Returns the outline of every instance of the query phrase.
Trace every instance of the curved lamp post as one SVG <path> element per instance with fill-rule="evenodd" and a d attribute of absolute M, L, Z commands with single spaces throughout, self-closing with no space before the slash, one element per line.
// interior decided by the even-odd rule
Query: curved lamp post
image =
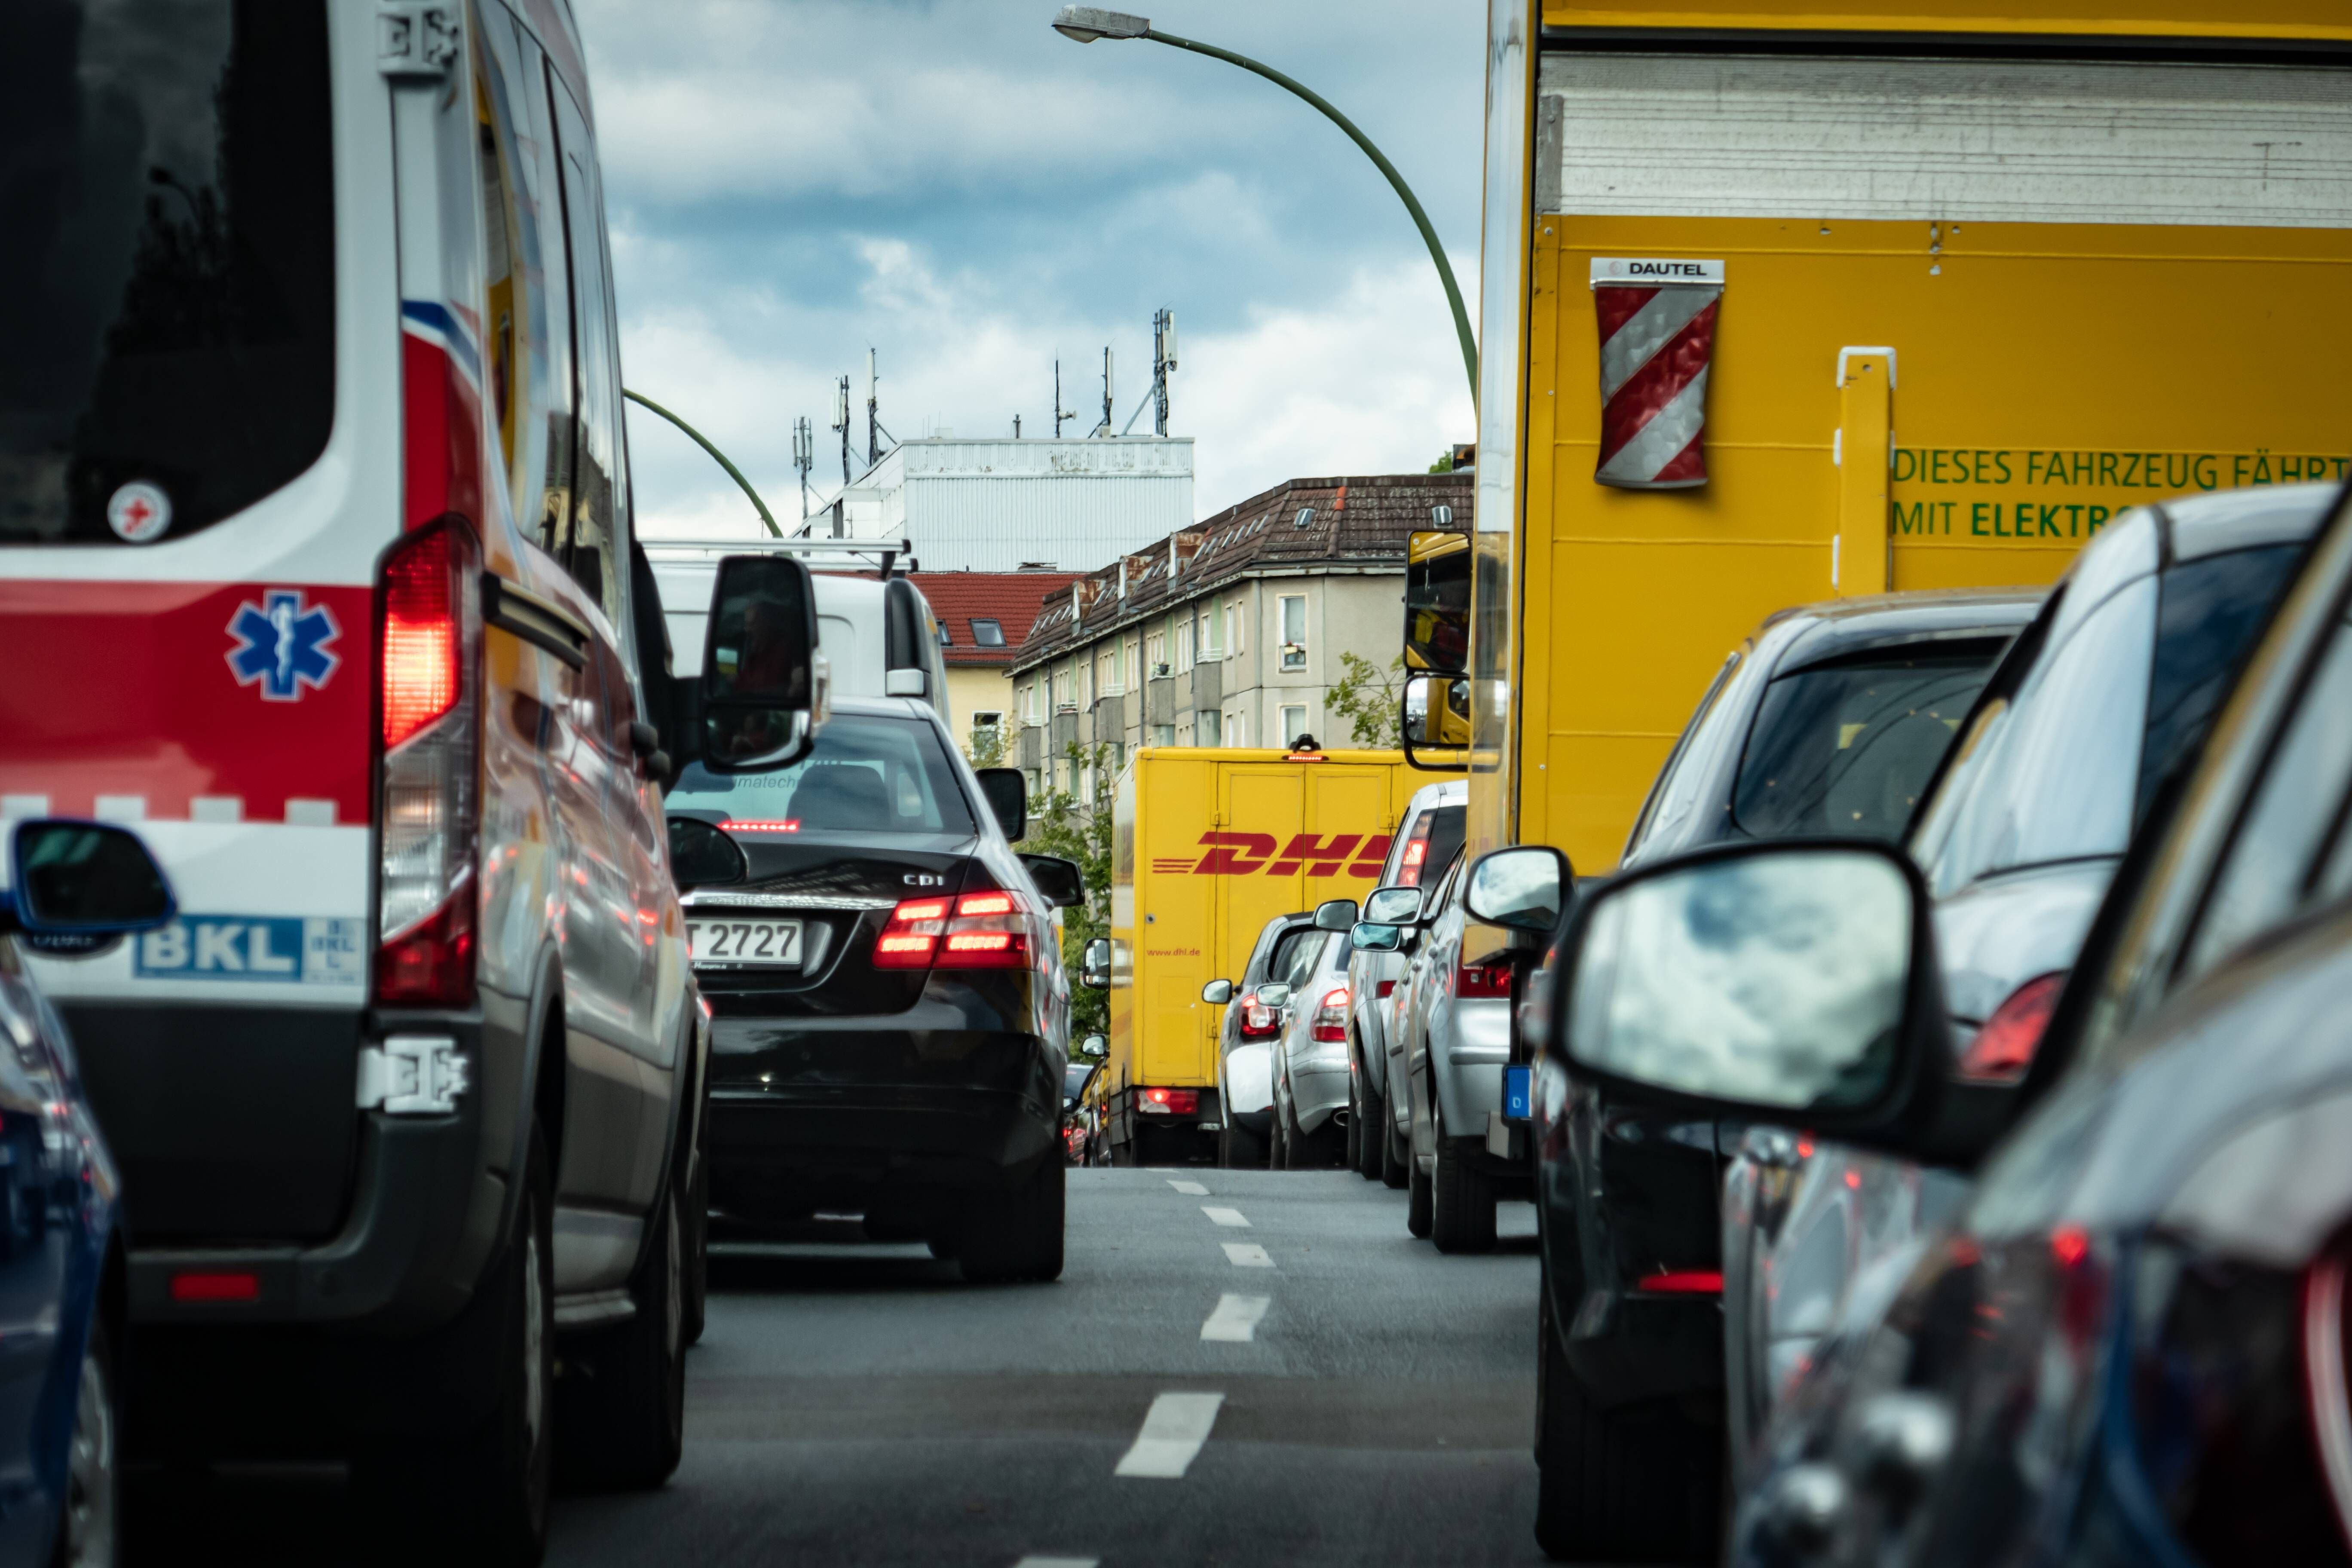
<path fill-rule="evenodd" d="M 1344 114 L 1319 95 L 1286 74 L 1241 55 L 1153 29 L 1147 18 L 1094 6 L 1066 5 L 1051 24 L 1056 32 L 1083 44 L 1103 39 L 1143 38 L 1218 58 L 1265 78 L 1309 103 L 1335 123 L 1371 159 L 1402 199 L 1425 243 L 1440 274 L 1455 324 L 1475 406 L 1478 382 L 1476 341 L 1454 273 L 1423 208 L 1392 163 Z"/>
<path fill-rule="evenodd" d="M 781 538 L 784 534 L 748 479 L 715 446 L 679 416 L 643 395 L 625 387 L 624 396 L 669 421 L 686 434 L 715 459 L 750 499 L 771 536 Z"/>

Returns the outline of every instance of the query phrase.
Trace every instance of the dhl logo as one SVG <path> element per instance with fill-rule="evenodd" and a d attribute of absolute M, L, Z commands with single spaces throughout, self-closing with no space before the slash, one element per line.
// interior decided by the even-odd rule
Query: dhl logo
<path fill-rule="evenodd" d="M 1303 869 L 1312 877 L 1333 877 L 1344 867 L 1349 876 L 1365 879 L 1377 879 L 1391 843 L 1391 835 L 1336 835 L 1327 843 L 1313 834 L 1297 834 L 1277 852 L 1277 838 L 1272 835 L 1234 832 L 1207 832 L 1198 841 L 1207 850 L 1196 861 L 1188 858 L 1158 858 L 1151 864 L 1155 873 L 1212 876 L 1297 875 Z"/>

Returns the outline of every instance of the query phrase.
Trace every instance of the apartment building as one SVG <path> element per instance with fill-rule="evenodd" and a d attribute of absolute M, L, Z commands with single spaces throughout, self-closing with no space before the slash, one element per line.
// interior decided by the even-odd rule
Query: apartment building
<path fill-rule="evenodd" d="M 941 709 L 964 752 L 983 761 L 1006 757 L 1014 745 L 1012 720 L 1015 701 L 1010 667 L 1031 633 L 1045 602 L 1076 580 L 1078 574 L 1034 569 L 1018 572 L 918 572 L 908 578 L 923 594 L 938 622 L 949 690 Z"/>
<path fill-rule="evenodd" d="M 1469 472 L 1294 479 L 1052 592 L 1011 666 L 1019 742 L 1009 762 L 1029 773 L 1032 785 L 1091 791 L 1100 780 L 1069 776 L 1068 747 L 1108 745 L 1110 773 L 1139 745 L 1282 746 L 1306 732 L 1329 746 L 1349 743 L 1344 724 L 1334 733 L 1328 696 L 1345 673 L 1341 654 L 1353 653 L 1385 669 L 1398 653 L 1406 542 L 1414 530 L 1469 527 L 1473 478 Z"/>

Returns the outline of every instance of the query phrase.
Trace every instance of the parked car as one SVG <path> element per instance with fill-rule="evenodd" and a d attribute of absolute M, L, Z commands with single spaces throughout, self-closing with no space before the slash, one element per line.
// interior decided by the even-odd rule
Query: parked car
<path fill-rule="evenodd" d="M 1202 987 L 1202 1001 L 1222 1009 L 1217 1065 L 1217 1085 L 1223 1122 L 1217 1144 L 1220 1168 L 1265 1168 L 1274 1135 L 1273 1046 L 1280 1032 L 1287 988 L 1267 994 L 1265 987 L 1284 982 L 1297 955 L 1316 932 L 1312 910 L 1271 918 L 1261 929 L 1238 983 L 1220 978 Z"/>
<path fill-rule="evenodd" d="M 1296 1170 L 1329 1168 L 1339 1163 L 1344 1151 L 1350 1072 L 1347 1048 L 1350 942 L 1347 931 L 1321 929 L 1299 944 L 1286 977 L 1286 1000 L 1272 1057 L 1275 1100 L 1272 1163 L 1277 1168 Z M 1354 925 L 1352 901 L 1338 900 L 1326 919 Z"/>
<path fill-rule="evenodd" d="M 2332 486 L 2295 486 L 2201 496 L 2138 510 L 2114 521 L 2080 555 L 1989 680 L 1906 842 L 1931 890 L 1958 1077 L 1969 1082 L 2008 1083 L 2021 1076 L 2125 847 L 2167 777 L 2193 757 L 2221 700 L 2335 497 Z M 1853 1283 L 1955 1207 L 1967 1187 L 1957 1174 L 1810 1139 L 1793 1131 L 1758 1127 L 1738 1142 L 1726 1173 L 1722 1210 L 1727 1404 L 1734 1484 L 1752 1479 L 1776 1393 L 1807 1368 L 1818 1338 L 1843 1316 Z"/>
<path fill-rule="evenodd" d="M 1093 1079 L 1102 1071 L 1102 1060 L 1107 1052 L 1107 1041 L 1099 1035 L 1089 1035 L 1073 1050 L 1065 1071 L 1062 1107 L 1062 1135 L 1066 1165 L 1089 1164 L 1090 1144 L 1096 1130 L 1090 1116 L 1087 1091 Z"/>
<path fill-rule="evenodd" d="M 1769 1472 L 1739 1506 L 1733 1560 L 1759 1563 L 2347 1563 L 2352 1497 L 2340 1483 L 2352 1411 L 2346 1394 L 2344 1292 L 2352 1207 L 2352 521 L 2340 505 L 2219 714 L 2201 758 L 2167 788 L 2129 846 L 2022 1078 L 2009 1085 L 1956 1083 L 1932 886 L 1907 857 L 1876 845 L 1740 846 L 1654 865 L 1591 898 L 1565 940 L 1570 976 L 1536 1097 L 1547 1119 L 1567 1102 L 1566 1068 L 1695 1116 L 1806 1124 L 1816 1135 L 1979 1175 L 1950 1226 L 1921 1240 L 1884 1314 L 1849 1321 L 1816 1352 L 1846 1364 L 1819 1406 L 1784 1409 L 1770 1436 Z"/>
<path fill-rule="evenodd" d="M 1068 860 L 1013 851 L 1025 829 L 1025 788 L 1016 769 L 971 770 L 931 705 L 913 699 L 840 699 L 807 756 L 778 769 L 720 773 L 689 763 L 669 797 L 674 815 L 701 820 L 743 845 L 750 869 L 738 884 L 698 890 L 687 904 L 697 971 L 714 1014 L 709 1128 L 711 1202 L 731 1219 L 767 1223 L 801 1218 L 821 1208 L 862 1214 L 869 1237 L 925 1240 L 974 1280 L 1055 1279 L 1062 1268 L 1064 1174 L 1060 1108 L 1068 1054 L 1069 990 L 1051 912 L 1082 900 L 1079 868 Z"/>
<path fill-rule="evenodd" d="M 1562 1110 L 1534 1141 L 1547 1348 L 1566 1370 L 1553 1405 L 1577 1411 L 1539 1433 L 1540 1538 L 1555 1552 L 1605 1560 L 1633 1553 L 1694 1559 L 1713 1552 L 1719 1538 L 1724 1441 L 1718 1131 L 1710 1122 L 1615 1100 L 1598 1081 L 1576 1079 Z M 2002 648 L 2035 612 L 2037 592 L 1902 594 L 1832 602 L 1772 616 L 1727 662 L 1673 750 L 1634 825 L 1618 876 L 1704 844 L 1755 842 L 1841 832 L 1898 837 Z M 1557 976 L 1555 958 L 1528 979 L 1525 1015 L 1541 1016 Z"/>
<path fill-rule="evenodd" d="M 1368 1179 L 1381 1179 L 1394 1189 L 1408 1185 L 1410 1138 L 1408 1098 L 1391 1089 L 1405 1083 L 1401 1045 L 1392 1058 L 1387 1027 L 1391 999 L 1407 967 L 1407 954 L 1395 951 L 1351 951 L 1349 963 L 1351 1097 L 1347 1126 L 1346 1163 Z M 1424 786 L 1413 795 L 1394 835 L 1376 887 L 1433 888 L 1451 868 L 1464 842 L 1467 796 L 1467 780 L 1448 780 Z"/>
<path fill-rule="evenodd" d="M 704 1047 L 659 795 L 680 756 L 660 603 L 634 536 L 613 276 L 582 42 L 566 6 L 457 0 L 424 9 L 190 3 L 66 7 L 9 30 L 11 189 L 61 193 L 9 207 L 16 318 L 46 328 L 12 334 L 0 489 L 0 668 L 41 675 L 0 688 L 0 793 L 19 813 L 133 818 L 180 900 L 173 922 L 94 955 L 26 960 L 71 1026 L 86 1089 L 121 1169 L 132 1438 L 173 1457 L 347 1458 L 366 1525 L 507 1561 L 538 1561 L 553 1468 L 600 1485 L 656 1485 L 678 1462 Z M 778 599 L 728 732 L 790 747 L 815 719 L 809 632 Z"/>
<path fill-rule="evenodd" d="M 119 1560 L 123 1349 L 120 1175 L 84 1088 L 68 1031 L 24 959 L 27 951 L 87 958 L 169 921 L 174 907 L 170 885 L 135 835 L 121 827 L 81 822 L 17 819 L 0 855 L 8 883 L 0 892 L 0 1334 L 13 1349 L 0 1366 L 0 1465 L 14 1479 L 15 1502 L 0 1517 L 0 1563 L 111 1565 Z"/>

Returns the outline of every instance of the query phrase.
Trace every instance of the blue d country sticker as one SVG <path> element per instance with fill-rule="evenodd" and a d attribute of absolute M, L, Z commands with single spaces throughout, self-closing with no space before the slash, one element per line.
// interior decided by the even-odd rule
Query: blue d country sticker
<path fill-rule="evenodd" d="M 1504 1099 L 1502 1115 L 1507 1121 L 1524 1121 L 1531 1118 L 1531 1068 L 1523 1064 L 1506 1067 Z"/>
<path fill-rule="evenodd" d="M 183 915 L 171 924 L 137 938 L 133 974 L 146 978 L 179 978 L 358 985 L 366 978 L 364 921 L 354 918 Z"/>

